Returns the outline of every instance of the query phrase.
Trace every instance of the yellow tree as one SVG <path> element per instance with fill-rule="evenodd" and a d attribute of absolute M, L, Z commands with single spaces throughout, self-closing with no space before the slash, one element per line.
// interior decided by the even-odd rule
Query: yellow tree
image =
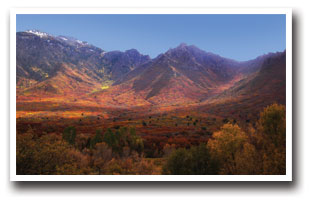
<path fill-rule="evenodd" d="M 244 162 L 249 162 L 247 161 L 240 160 L 240 157 L 245 156 L 252 157 L 253 153 L 249 153 L 251 152 L 255 152 L 252 150 L 255 150 L 254 146 L 248 143 L 248 138 L 246 134 L 242 131 L 238 125 L 229 123 L 224 125 L 219 131 L 213 134 L 213 139 L 209 140 L 208 144 L 208 148 L 209 148 L 213 159 L 218 161 L 220 165 L 220 174 L 241 174 L 240 168 Z M 251 151 L 247 153 L 242 153 L 245 151 Z M 244 173 L 244 169 L 243 172 Z"/>

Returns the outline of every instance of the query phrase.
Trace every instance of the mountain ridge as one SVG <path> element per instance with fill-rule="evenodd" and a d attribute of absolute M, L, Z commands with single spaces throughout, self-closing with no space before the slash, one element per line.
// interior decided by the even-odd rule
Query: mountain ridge
<path fill-rule="evenodd" d="M 99 103 L 113 106 L 126 105 L 132 107 L 139 105 L 167 106 L 204 104 L 208 104 L 213 101 L 229 101 L 230 97 L 238 98 L 240 94 L 254 94 L 260 91 L 256 86 L 255 90 L 246 85 L 258 85 L 264 95 L 270 99 L 279 100 L 273 97 L 267 90 L 277 93 L 271 88 L 283 89 L 283 69 L 285 65 L 285 58 L 281 57 L 285 52 L 267 54 L 248 61 L 241 62 L 230 59 L 202 50 L 195 46 L 182 43 L 178 47 L 172 48 L 152 59 L 147 55 L 140 54 L 136 49 L 130 49 L 123 52 L 119 51 L 112 51 L 108 52 L 82 41 L 65 36 L 53 36 L 42 32 L 32 31 L 30 32 L 17 32 L 17 90 L 20 97 L 29 97 L 38 95 L 45 96 L 75 96 Z M 268 73 L 260 73 L 261 71 L 268 72 L 268 60 L 273 65 L 281 66 Z M 279 83 L 275 88 L 269 80 L 273 79 L 272 74 L 282 75 L 273 77 Z M 279 62 L 272 62 L 278 57 Z M 279 102 L 283 102 L 283 96 Z"/>

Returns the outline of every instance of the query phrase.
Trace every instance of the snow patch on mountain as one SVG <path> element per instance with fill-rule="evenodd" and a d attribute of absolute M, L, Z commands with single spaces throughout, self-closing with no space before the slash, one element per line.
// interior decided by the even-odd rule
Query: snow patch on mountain
<path fill-rule="evenodd" d="M 50 36 L 46 33 L 35 30 L 28 30 L 25 32 L 29 33 L 39 36 L 40 38 Z"/>
<path fill-rule="evenodd" d="M 69 39 L 62 37 L 59 38 L 63 40 L 66 41 Z"/>

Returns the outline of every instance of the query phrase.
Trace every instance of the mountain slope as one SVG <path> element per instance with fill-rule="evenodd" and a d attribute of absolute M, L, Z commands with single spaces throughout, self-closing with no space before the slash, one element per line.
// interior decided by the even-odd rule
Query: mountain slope
<path fill-rule="evenodd" d="M 220 94 L 209 99 L 201 103 L 197 108 L 197 110 L 213 114 L 217 114 L 228 118 L 242 119 L 248 122 L 252 119 L 254 123 L 258 117 L 260 111 L 265 107 L 273 103 L 286 104 L 286 52 L 284 52 L 269 54 L 263 61 L 257 71 L 246 75 L 244 78 L 237 82 L 231 87 Z"/>
<path fill-rule="evenodd" d="M 286 84 L 285 85 L 286 67 L 286 52 L 271 54 L 264 59 L 259 69 L 255 72 L 246 77 L 238 82 L 232 87 L 224 92 L 216 98 L 223 98 L 231 96 L 235 96 L 251 94 L 261 94 L 259 95 L 268 94 L 285 94 Z"/>
<path fill-rule="evenodd" d="M 56 75 L 50 78 L 36 84 L 20 92 L 19 95 L 34 97 L 47 97 L 62 96 L 66 97 L 71 96 L 75 96 L 78 98 L 92 91 L 97 88 L 101 88 L 101 83 L 93 79 L 96 75 L 95 75 L 85 67 L 79 68 L 76 67 L 71 64 L 62 63 L 61 65 L 57 65 L 56 68 L 58 69 Z"/>
<path fill-rule="evenodd" d="M 138 66 L 150 60 L 150 56 L 140 54 L 137 50 L 133 49 L 124 52 L 118 51 L 113 51 L 105 53 L 102 59 L 102 62 L 105 67 L 106 70 L 107 68 L 107 72 L 111 73 L 111 79 L 115 81 L 122 79 L 124 75 L 134 69 Z"/>
<path fill-rule="evenodd" d="M 168 50 L 165 54 L 162 54 L 153 60 L 138 67 L 126 75 L 121 82 L 117 82 L 116 84 L 127 84 L 132 83 L 132 89 L 137 93 L 142 94 L 148 100 L 157 102 L 161 99 L 172 102 L 178 99 L 187 99 L 193 101 L 197 101 L 213 95 L 218 92 L 218 87 L 223 84 L 226 84 L 233 80 L 237 75 L 237 71 L 239 63 L 235 61 L 223 58 L 219 56 L 209 53 L 203 51 L 194 46 L 187 46 L 186 44 L 182 44 L 176 48 Z M 167 100 L 164 96 L 172 95 L 174 93 L 173 99 Z"/>
<path fill-rule="evenodd" d="M 150 60 L 149 56 L 142 55 L 138 51 L 133 49 L 125 52 L 116 51 L 110 52 L 106 52 L 99 48 L 71 37 L 59 36 L 54 36 L 38 31 L 31 30 L 24 32 L 17 32 L 16 35 L 17 41 L 16 45 L 17 55 L 16 61 L 17 75 L 17 87 L 18 91 L 24 90 L 39 83 L 50 79 L 57 75 L 59 70 L 61 70 L 60 66 L 66 65 L 73 69 L 77 69 L 84 72 L 95 82 L 102 83 L 103 87 L 107 87 L 127 73 L 142 63 Z"/>
<path fill-rule="evenodd" d="M 89 44 L 70 37 L 60 36 L 55 37 L 46 33 L 35 31 L 17 32 L 17 93 L 19 98 L 42 97 L 76 97 L 94 102 L 99 105 L 107 105 L 115 107 L 129 107 L 144 106 L 167 107 L 202 106 L 210 111 L 217 107 L 225 108 L 228 103 L 234 104 L 246 100 L 250 105 L 250 101 L 263 105 L 274 102 L 285 103 L 285 53 L 271 53 L 246 62 L 239 62 L 206 52 L 192 45 L 181 44 L 177 47 L 169 50 L 152 60 L 149 56 L 140 54 L 137 50 L 133 49 L 122 52 L 118 51 L 106 52 Z"/>
<path fill-rule="evenodd" d="M 55 75 L 57 71 L 56 66 L 60 63 L 70 63 L 80 68 L 85 67 L 95 71 L 101 68 L 100 58 L 100 54 L 104 51 L 100 49 L 85 43 L 80 43 L 76 42 L 74 45 L 63 37 L 56 37 L 43 33 L 30 31 L 28 32 L 18 32 L 17 35 L 16 48 L 17 52 L 17 81 L 21 77 L 38 81 L 42 81 Z"/>

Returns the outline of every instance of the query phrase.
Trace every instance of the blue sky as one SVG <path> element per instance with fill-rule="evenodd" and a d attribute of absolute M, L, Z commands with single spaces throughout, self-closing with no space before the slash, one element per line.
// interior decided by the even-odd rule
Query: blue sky
<path fill-rule="evenodd" d="M 133 48 L 144 54 L 148 54 L 153 58 L 169 49 L 177 46 L 181 43 L 185 43 L 189 45 L 194 45 L 208 52 L 212 52 L 221 56 L 241 61 L 252 59 L 260 55 L 271 52 L 282 51 L 286 48 L 286 28 L 285 15 L 17 15 L 16 26 L 16 31 L 24 31 L 30 29 L 35 29 L 55 35 L 61 35 L 70 36 L 89 43 L 101 48 L 106 51 L 118 50 L 122 51 Z"/>

